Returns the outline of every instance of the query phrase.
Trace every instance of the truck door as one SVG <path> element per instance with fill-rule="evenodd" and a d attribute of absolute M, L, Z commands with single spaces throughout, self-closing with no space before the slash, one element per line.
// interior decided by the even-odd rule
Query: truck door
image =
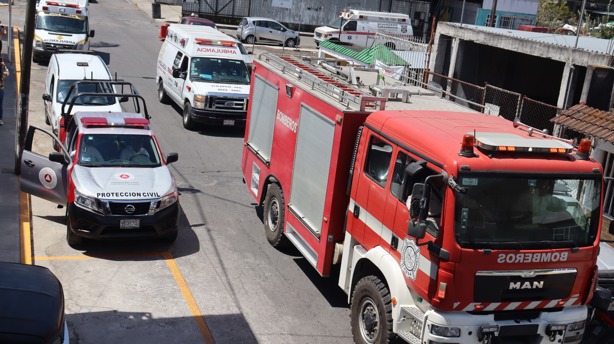
<path fill-rule="evenodd" d="M 369 139 L 361 172 L 357 173 L 358 182 L 357 189 L 352 193 L 356 204 L 354 209 L 350 209 L 359 220 L 352 219 L 353 223 L 353 231 L 352 235 L 356 236 L 358 241 L 362 236 L 360 228 L 364 228 L 364 235 L 362 238 L 367 249 L 380 245 L 383 234 L 389 236 L 390 230 L 383 229 L 386 225 L 384 221 L 387 202 L 387 187 L 392 154 L 392 145 L 373 134 Z M 392 228 L 390 223 L 388 228 Z"/>
<path fill-rule="evenodd" d="M 49 201 L 55 203 L 65 205 L 67 200 L 67 171 L 71 160 L 67 151 L 56 136 L 48 131 L 34 126 L 30 126 L 26 139 L 21 161 L 21 174 L 20 187 L 22 191 Z M 61 148 L 59 153 L 53 151 L 53 146 Z M 53 160 L 62 160 L 62 162 L 52 161 L 51 153 L 54 155 Z"/>

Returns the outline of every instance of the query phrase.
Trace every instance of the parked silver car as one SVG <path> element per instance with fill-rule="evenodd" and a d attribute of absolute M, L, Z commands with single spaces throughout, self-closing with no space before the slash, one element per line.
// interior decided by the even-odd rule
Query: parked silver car
<path fill-rule="evenodd" d="M 278 22 L 272 19 L 256 17 L 244 17 L 238 27 L 236 33 L 237 38 L 241 41 L 250 44 L 257 42 L 269 42 L 276 43 L 290 47 L 295 47 L 300 45 L 300 37 L 298 32 L 290 29 Z"/>

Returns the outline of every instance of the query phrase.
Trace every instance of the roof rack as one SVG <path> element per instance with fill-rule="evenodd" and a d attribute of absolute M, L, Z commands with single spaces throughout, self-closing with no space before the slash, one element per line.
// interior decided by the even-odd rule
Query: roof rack
<path fill-rule="evenodd" d="M 291 75 L 312 89 L 319 91 L 345 105 L 349 108 L 353 105 L 359 107 L 360 111 L 365 111 L 368 109 L 372 111 L 380 110 L 384 110 L 387 99 L 380 97 L 375 97 L 356 88 L 350 86 L 348 83 L 319 71 L 316 66 L 307 63 L 293 56 L 280 56 L 270 53 L 261 53 L 258 58 L 268 63 L 282 73 Z"/>

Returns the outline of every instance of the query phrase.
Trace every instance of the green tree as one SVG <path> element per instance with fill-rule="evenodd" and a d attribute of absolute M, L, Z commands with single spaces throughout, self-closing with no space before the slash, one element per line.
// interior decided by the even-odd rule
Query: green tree
<path fill-rule="evenodd" d="M 565 1 L 549 0 L 542 0 L 538 9 L 536 23 L 540 26 L 548 27 L 550 30 L 555 31 L 560 28 L 565 24 L 577 23 L 576 17 L 570 10 Z"/>

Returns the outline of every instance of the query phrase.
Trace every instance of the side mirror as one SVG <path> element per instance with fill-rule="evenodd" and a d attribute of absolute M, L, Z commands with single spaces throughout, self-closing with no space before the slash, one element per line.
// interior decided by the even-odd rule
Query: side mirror
<path fill-rule="evenodd" d="M 590 303 L 590 305 L 596 309 L 603 311 L 607 311 L 611 303 L 614 302 L 612 299 L 612 292 L 608 289 L 600 287 L 597 287 L 594 292 L 593 297 Z"/>
<path fill-rule="evenodd" d="M 48 102 L 52 101 L 52 98 L 50 94 L 44 94 L 43 93 L 42 98 L 44 101 L 50 101 Z"/>
<path fill-rule="evenodd" d="M 166 163 L 169 164 L 178 161 L 178 153 L 169 153 L 166 158 Z"/>
<path fill-rule="evenodd" d="M 415 219 L 419 217 L 421 213 L 421 209 L 424 191 L 425 189 L 425 183 L 415 183 L 413 187 L 412 193 L 410 197 L 409 208 L 409 215 L 411 219 Z"/>
<path fill-rule="evenodd" d="M 64 165 L 68 164 L 63 153 L 61 152 L 53 152 L 49 154 L 49 160 L 55 162 L 60 163 Z"/>
<path fill-rule="evenodd" d="M 415 221 L 410 219 L 410 220 L 407 232 L 409 236 L 413 236 L 417 239 L 421 239 L 425 237 L 426 231 L 426 223 L 423 221 Z"/>
<path fill-rule="evenodd" d="M 172 70 L 172 75 L 174 78 L 178 78 L 180 74 L 180 70 L 177 68 L 173 67 Z"/>
<path fill-rule="evenodd" d="M 90 30 L 89 37 L 92 38 L 95 36 L 95 30 Z"/>

